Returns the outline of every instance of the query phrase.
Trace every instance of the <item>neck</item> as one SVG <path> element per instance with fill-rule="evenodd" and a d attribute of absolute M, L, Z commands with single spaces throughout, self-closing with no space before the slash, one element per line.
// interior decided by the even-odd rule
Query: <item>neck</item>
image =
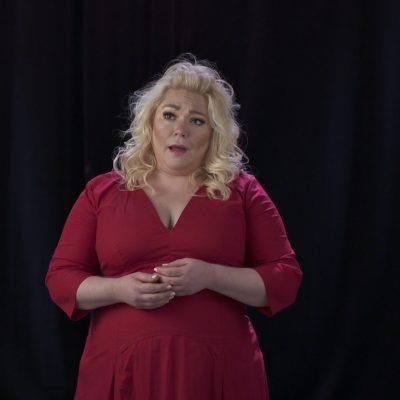
<path fill-rule="evenodd" d="M 190 190 L 189 175 L 173 175 L 161 170 L 157 169 L 151 174 L 150 184 L 155 185 L 158 189 L 168 188 L 173 190 L 175 189 L 180 190 L 184 189 L 185 190 Z"/>

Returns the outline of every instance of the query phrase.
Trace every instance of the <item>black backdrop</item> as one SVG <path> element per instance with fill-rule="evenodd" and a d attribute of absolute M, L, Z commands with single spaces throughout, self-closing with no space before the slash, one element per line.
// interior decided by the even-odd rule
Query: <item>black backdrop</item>
<path fill-rule="evenodd" d="M 127 95 L 142 86 L 178 54 L 189 51 L 215 62 L 235 89 L 241 106 L 240 119 L 247 136 L 247 151 L 254 171 L 279 208 L 305 274 L 297 304 L 270 320 L 250 310 L 265 356 L 273 400 L 388 399 L 396 398 L 399 357 L 399 203 L 400 9 L 398 1 L 277 1 L 215 1 L 96 0 L 44 1 L 15 0 L 1 3 L 2 54 L 1 73 L 1 165 L 2 199 L 1 222 L 2 264 L 1 268 L 2 322 L 0 399 L 72 399 L 78 363 L 88 322 L 71 323 L 50 301 L 43 282 L 47 266 L 69 209 L 88 178 L 111 169 L 111 151 L 120 142 L 118 131 L 126 126 Z"/>

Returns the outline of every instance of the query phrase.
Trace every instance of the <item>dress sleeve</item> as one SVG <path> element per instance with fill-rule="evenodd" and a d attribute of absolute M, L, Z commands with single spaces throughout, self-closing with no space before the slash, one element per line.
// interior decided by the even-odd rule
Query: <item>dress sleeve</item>
<path fill-rule="evenodd" d="M 89 182 L 84 190 L 80 195 L 73 207 L 67 219 L 60 239 L 50 262 L 49 269 L 46 276 L 46 283 L 52 299 L 72 320 L 77 320 L 82 318 L 87 315 L 90 311 L 76 309 L 76 293 L 80 284 L 88 277 L 99 273 L 99 265 L 95 247 L 96 239 L 97 209 L 93 191 Z"/>
<path fill-rule="evenodd" d="M 302 278 L 302 273 L 298 263 L 295 258 L 295 254 L 288 240 L 282 220 L 273 202 L 255 177 L 250 177 L 250 182 L 247 188 L 245 200 L 247 229 L 246 248 L 246 257 L 247 265 L 254 268 L 260 275 L 265 285 L 268 303 L 267 307 L 257 307 L 264 315 L 271 316 L 294 303 Z"/>

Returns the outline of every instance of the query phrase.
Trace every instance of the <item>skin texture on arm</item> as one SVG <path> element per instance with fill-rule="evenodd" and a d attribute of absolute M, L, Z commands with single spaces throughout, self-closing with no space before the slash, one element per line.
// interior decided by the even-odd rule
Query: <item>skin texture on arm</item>
<path fill-rule="evenodd" d="M 144 309 L 152 309 L 160 307 L 168 303 L 175 295 L 170 284 L 161 282 L 157 275 L 152 275 L 140 272 L 136 272 L 119 278 L 107 278 L 96 276 L 89 277 L 82 282 L 77 290 L 76 299 L 76 304 L 79 309 L 86 310 L 90 310 L 118 303 L 124 303 L 137 308 Z"/>
<path fill-rule="evenodd" d="M 262 279 L 258 273 L 252 268 L 236 268 L 209 263 L 199 260 L 188 258 L 184 258 L 155 268 L 155 271 L 160 277 L 163 282 L 171 284 L 177 296 L 183 296 L 193 294 L 204 289 L 209 289 L 232 298 L 245 304 L 253 306 L 267 306 L 268 304 L 265 287 Z"/>
<path fill-rule="evenodd" d="M 212 264 L 213 270 L 213 279 L 210 280 L 209 289 L 210 289 L 239 301 L 245 304 L 256 307 L 268 306 L 268 302 L 265 287 L 262 279 L 258 273 L 252 268 L 235 268 L 214 264 Z"/>

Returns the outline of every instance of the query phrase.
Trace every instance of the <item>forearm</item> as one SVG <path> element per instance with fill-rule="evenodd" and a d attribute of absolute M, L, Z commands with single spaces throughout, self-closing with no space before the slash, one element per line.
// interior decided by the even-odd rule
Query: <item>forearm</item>
<path fill-rule="evenodd" d="M 215 264 L 211 264 L 211 277 L 208 289 L 212 290 L 232 298 L 250 306 L 267 306 L 268 302 L 265 287 L 261 277 L 253 268 L 237 268 L 224 266 Z"/>
<path fill-rule="evenodd" d="M 114 304 L 118 302 L 115 295 L 114 285 L 115 285 L 116 278 L 108 278 L 96 276 L 92 276 L 85 279 L 78 288 L 76 295 L 76 308 L 83 310 L 92 310 L 101 307 Z"/>

